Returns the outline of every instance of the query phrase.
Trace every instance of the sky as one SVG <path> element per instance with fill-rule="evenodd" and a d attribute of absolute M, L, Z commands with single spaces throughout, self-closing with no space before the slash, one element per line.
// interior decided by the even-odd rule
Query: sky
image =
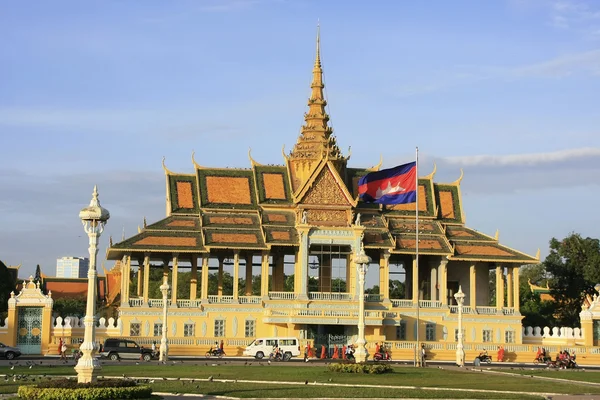
<path fill-rule="evenodd" d="M 9 265 L 22 264 L 19 277 L 26 278 L 40 264 L 44 273 L 54 276 L 57 257 L 87 255 L 88 242 L 77 213 L 89 203 L 94 185 L 98 185 L 101 204 L 112 213 L 100 242 L 100 262 L 104 260 L 109 235 L 116 241 L 136 234 L 145 216 L 149 224 L 165 217 L 165 180 L 161 159 L 173 171 L 193 174 L 192 151 L 198 163 L 210 167 L 249 167 L 248 148 L 258 163 L 283 165 L 282 146 L 289 153 L 297 139 L 309 98 L 317 21 L 321 28 L 321 56 L 331 121 L 339 146 L 346 155 L 351 146 L 350 167 L 371 167 L 383 156 L 383 168 L 414 160 L 418 145 L 420 175 L 429 174 L 437 164 L 436 182 L 454 182 L 464 170 L 461 188 L 467 226 L 493 236 L 498 229 L 501 243 L 534 256 L 539 248 L 543 259 L 548 253 L 548 240 L 575 233 L 600 238 L 600 111 L 600 2 L 579 0 L 489 0 L 372 1 L 330 0 L 60 1 L 44 2 L 3 0 L 0 6 L 0 259 Z"/>

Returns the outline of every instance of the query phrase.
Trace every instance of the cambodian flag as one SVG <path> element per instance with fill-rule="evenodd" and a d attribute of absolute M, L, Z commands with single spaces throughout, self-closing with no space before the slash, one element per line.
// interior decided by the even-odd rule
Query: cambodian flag
<path fill-rule="evenodd" d="M 358 182 L 358 189 L 360 201 L 387 205 L 411 203 L 416 202 L 416 175 L 417 173 L 416 162 L 412 162 L 400 166 L 370 173 L 362 177 Z"/>

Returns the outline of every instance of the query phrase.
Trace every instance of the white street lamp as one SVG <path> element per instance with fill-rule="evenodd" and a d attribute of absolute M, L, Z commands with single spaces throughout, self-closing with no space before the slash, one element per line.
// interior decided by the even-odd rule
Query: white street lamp
<path fill-rule="evenodd" d="M 168 292 L 170 288 L 166 280 L 165 280 L 159 289 L 161 290 L 163 297 L 163 315 L 162 336 L 159 351 L 160 352 L 159 361 L 164 362 L 168 361 L 168 353 L 167 330 L 167 324 Z"/>
<path fill-rule="evenodd" d="M 359 310 L 358 333 L 357 348 L 355 354 L 356 361 L 362 363 L 367 361 L 368 357 L 368 353 L 366 348 L 365 329 L 365 320 L 364 315 L 365 301 L 364 288 L 365 278 L 371 258 L 365 253 L 363 245 L 361 241 L 361 247 L 360 251 L 356 256 L 355 261 L 359 278 Z"/>
<path fill-rule="evenodd" d="M 465 353 L 464 350 L 463 341 L 462 318 L 462 313 L 465 295 L 462 291 L 461 286 L 459 286 L 459 291 L 456 293 L 454 295 L 458 305 L 458 335 L 457 333 L 458 342 L 456 352 L 456 362 L 457 366 L 462 367 L 464 366 Z"/>
<path fill-rule="evenodd" d="M 97 351 L 95 336 L 96 322 L 96 310 L 97 284 L 96 259 L 98 251 L 98 240 L 102 233 L 105 225 L 110 217 L 109 211 L 101 207 L 98 198 L 98 192 L 95 185 L 92 199 L 88 207 L 83 208 L 79 213 L 79 217 L 89 238 L 89 252 L 90 258 L 88 270 L 88 286 L 86 312 L 84 319 L 84 341 L 80 347 L 82 355 L 75 367 L 78 375 L 78 383 L 88 383 L 96 380 L 96 371 L 102 368 L 95 356 Z"/>

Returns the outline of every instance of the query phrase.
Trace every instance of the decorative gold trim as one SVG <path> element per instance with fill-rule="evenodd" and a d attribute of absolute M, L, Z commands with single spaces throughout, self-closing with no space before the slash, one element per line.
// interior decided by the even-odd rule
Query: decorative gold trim
<path fill-rule="evenodd" d="M 350 145 L 348 148 L 348 155 L 345 157 L 341 157 L 346 161 L 350 160 L 352 154 L 351 147 Z"/>
<path fill-rule="evenodd" d="M 192 161 L 196 169 L 206 169 L 206 167 L 200 165 L 196 162 L 195 157 L 195 151 L 192 151 L 192 156 L 191 154 Z"/>
<path fill-rule="evenodd" d="M 437 166 L 435 162 L 434 162 L 433 166 L 433 170 L 430 174 L 423 177 L 422 179 L 428 179 L 433 180 L 433 178 L 437 170 Z"/>
<path fill-rule="evenodd" d="M 289 160 L 289 158 L 290 157 L 286 156 L 285 151 L 285 143 L 282 147 L 282 155 L 284 159 L 286 162 L 286 164 Z"/>
<path fill-rule="evenodd" d="M 497 241 L 499 241 L 499 229 L 496 230 L 498 231 L 496 231 L 494 239 Z"/>
<path fill-rule="evenodd" d="M 138 234 L 142 232 L 142 231 L 139 225 L 138 224 L 137 231 L 138 229 Z"/>
<path fill-rule="evenodd" d="M 374 166 L 370 168 L 367 168 L 367 171 L 372 171 L 370 172 L 378 171 L 382 165 L 383 161 L 383 155 L 380 155 L 380 159 L 379 163 Z"/>
<path fill-rule="evenodd" d="M 163 170 L 164 170 L 166 175 L 173 175 L 176 173 L 174 173 L 167 168 L 165 164 L 166 157 L 164 155 L 162 159 L 162 164 Z"/>
<path fill-rule="evenodd" d="M 460 186 L 460 184 L 464 176 L 464 172 L 462 168 L 460 170 L 460 176 L 457 180 L 450 184 L 451 185 Z"/>
<path fill-rule="evenodd" d="M 250 161 L 252 167 L 257 166 L 263 166 L 263 164 L 257 162 L 252 158 L 251 153 L 251 148 L 249 148 L 248 153 L 248 157 Z"/>
<path fill-rule="evenodd" d="M 542 287 L 537 285 L 532 284 L 530 278 L 528 278 L 528 284 L 532 293 L 535 291 L 533 290 L 538 290 L 542 291 L 547 290 L 549 291 L 550 290 L 548 280 L 546 283 L 546 287 Z"/>
<path fill-rule="evenodd" d="M 538 248 L 537 252 L 535 257 L 537 261 L 540 261 L 540 248 Z"/>

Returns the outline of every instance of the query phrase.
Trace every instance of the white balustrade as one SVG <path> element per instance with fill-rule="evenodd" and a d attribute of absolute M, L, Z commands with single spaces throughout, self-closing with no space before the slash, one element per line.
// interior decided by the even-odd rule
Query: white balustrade
<path fill-rule="evenodd" d="M 143 306 L 144 302 L 143 303 L 143 298 L 131 298 L 133 299 L 129 299 L 129 306 L 132 307 L 139 307 Z"/>
<path fill-rule="evenodd" d="M 296 294 L 293 292 L 269 292 L 269 299 L 274 300 L 293 300 L 296 298 Z"/>
<path fill-rule="evenodd" d="M 381 294 L 365 294 L 365 301 L 368 302 L 381 302 L 383 299 L 383 295 Z"/>
<path fill-rule="evenodd" d="M 239 302 L 242 304 L 260 304 L 262 299 L 260 296 L 240 296 L 239 298 Z"/>
<path fill-rule="evenodd" d="M 233 296 L 229 295 L 222 296 L 216 295 L 209 295 L 208 298 L 208 302 L 212 304 L 229 304 L 233 303 Z"/>
<path fill-rule="evenodd" d="M 440 308 L 442 303 L 440 302 L 442 301 L 426 300 L 420 300 L 419 302 L 419 306 L 422 308 Z"/>
<path fill-rule="evenodd" d="M 412 308 L 413 306 L 412 300 L 408 299 L 401 299 L 403 300 L 396 299 L 392 299 L 391 302 L 393 307 L 402 308 Z"/>
<path fill-rule="evenodd" d="M 477 314 L 486 315 L 493 315 L 497 314 L 498 311 L 496 307 L 482 306 L 477 306 L 476 309 Z"/>
<path fill-rule="evenodd" d="M 178 308 L 196 308 L 200 307 L 202 301 L 197 299 L 193 300 L 185 299 L 187 300 L 177 300 L 176 304 Z"/>
<path fill-rule="evenodd" d="M 316 300 L 337 301 L 341 300 L 344 301 L 351 301 L 355 297 L 349 293 L 322 292 L 309 292 L 308 296 L 310 300 Z"/>

